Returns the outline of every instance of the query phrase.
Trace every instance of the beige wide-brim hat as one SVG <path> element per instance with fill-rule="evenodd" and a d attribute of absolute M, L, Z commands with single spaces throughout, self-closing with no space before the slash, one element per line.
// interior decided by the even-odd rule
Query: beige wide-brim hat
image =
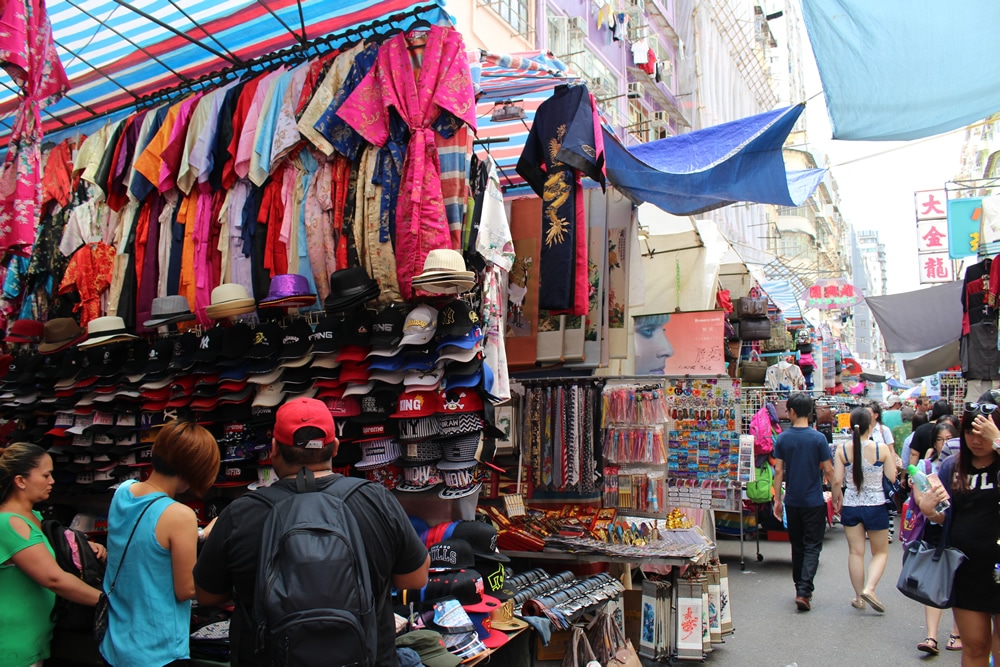
<path fill-rule="evenodd" d="M 208 318 L 214 320 L 222 319 L 252 312 L 256 309 L 256 303 L 249 295 L 243 285 L 231 283 L 224 283 L 213 289 L 211 296 L 211 305 L 206 307 L 205 312 Z"/>
<path fill-rule="evenodd" d="M 83 349 L 96 346 L 135 339 L 138 337 L 127 330 L 123 318 L 116 316 L 106 316 L 93 319 L 87 324 L 87 339 L 79 343 L 78 347 Z"/>

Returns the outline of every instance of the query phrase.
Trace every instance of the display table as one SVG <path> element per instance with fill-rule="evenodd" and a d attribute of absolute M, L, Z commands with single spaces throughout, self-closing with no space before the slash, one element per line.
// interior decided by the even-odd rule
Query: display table
<path fill-rule="evenodd" d="M 489 661 L 492 657 L 496 655 L 498 659 L 503 656 L 504 652 L 519 644 L 514 640 L 516 638 L 529 630 L 529 626 L 514 631 L 505 633 L 509 638 L 507 643 L 496 649 L 490 649 L 472 659 L 468 662 L 464 663 L 465 667 L 473 667 L 482 663 Z"/>

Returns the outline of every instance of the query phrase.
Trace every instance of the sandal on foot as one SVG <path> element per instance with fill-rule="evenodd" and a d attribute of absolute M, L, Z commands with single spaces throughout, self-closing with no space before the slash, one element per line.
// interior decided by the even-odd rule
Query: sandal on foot
<path fill-rule="evenodd" d="M 876 597 L 874 593 L 863 592 L 861 595 L 861 599 L 868 603 L 874 610 L 880 613 L 884 613 L 885 608 L 882 602 Z"/>
<path fill-rule="evenodd" d="M 927 637 L 925 640 L 917 645 L 917 650 L 933 655 L 939 655 L 938 643 L 935 637 Z"/>
<path fill-rule="evenodd" d="M 949 638 L 945 648 L 950 651 L 962 651 L 961 636 L 953 634 L 949 634 Z"/>
<path fill-rule="evenodd" d="M 865 601 L 861 599 L 855 598 L 850 601 L 851 606 L 857 609 L 861 609 L 861 610 L 865 609 L 866 605 Z"/>

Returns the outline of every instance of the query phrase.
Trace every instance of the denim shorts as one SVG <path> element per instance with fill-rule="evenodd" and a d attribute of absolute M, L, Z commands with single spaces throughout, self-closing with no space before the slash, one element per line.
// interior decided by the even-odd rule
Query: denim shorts
<path fill-rule="evenodd" d="M 887 505 L 864 506 L 843 506 L 841 509 L 841 525 L 852 527 L 861 524 L 867 531 L 887 530 L 889 527 L 889 517 Z"/>

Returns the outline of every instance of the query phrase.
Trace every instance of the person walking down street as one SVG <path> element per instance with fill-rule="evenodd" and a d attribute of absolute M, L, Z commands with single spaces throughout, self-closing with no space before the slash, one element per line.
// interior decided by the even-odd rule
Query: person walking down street
<path fill-rule="evenodd" d="M 951 453 L 945 445 L 959 436 L 958 426 L 947 420 L 943 420 L 936 425 L 932 435 L 933 445 L 925 457 L 917 464 L 917 468 L 926 474 L 939 473 L 940 465 Z M 919 651 L 936 656 L 939 652 L 937 637 L 942 610 L 933 606 L 924 605 L 926 632 L 925 639 L 916 645 Z M 940 538 L 941 527 L 936 524 L 925 523 L 923 539 L 931 544 L 936 544 Z M 961 637 L 954 619 L 945 649 L 953 651 L 961 649 Z M 911 500 L 915 505 L 915 500 Z"/>
<path fill-rule="evenodd" d="M 834 472 L 830 448 L 825 437 L 809 425 L 809 417 L 813 412 L 813 399 L 805 393 L 792 393 L 786 404 L 792 426 L 777 437 L 774 446 L 775 467 L 774 480 L 774 515 L 781 521 L 784 506 L 792 554 L 792 573 L 796 591 L 795 604 L 799 611 L 810 611 L 814 587 L 814 582 L 826 526 L 827 510 L 823 492 L 824 479 L 831 484 L 833 511 L 840 512 L 843 492 L 834 482 Z M 784 481 L 784 495 L 781 489 Z"/>
<path fill-rule="evenodd" d="M 931 435 L 934 425 L 944 417 L 952 414 L 951 404 L 945 400 L 935 402 L 931 411 L 928 423 L 914 429 L 913 437 L 910 443 L 910 454 L 908 459 L 904 459 L 904 465 L 913 465 L 925 456 L 927 452 L 932 446 Z"/>
<path fill-rule="evenodd" d="M 875 591 L 887 563 L 888 555 L 889 514 L 885 502 L 882 483 L 883 476 L 891 482 L 896 479 L 895 451 L 871 437 L 877 423 L 872 420 L 872 412 L 866 408 L 855 408 L 850 415 L 853 445 L 849 450 L 845 444 L 836 451 L 834 462 L 835 474 L 834 488 L 842 488 L 846 479 L 841 519 L 849 547 L 848 571 L 855 595 L 850 604 L 857 609 L 864 609 L 867 602 L 876 612 L 883 613 L 885 608 Z M 872 554 L 866 577 L 865 566 L 865 552 L 866 532 Z"/>
<path fill-rule="evenodd" d="M 101 592 L 64 570 L 58 565 L 52 548 L 41 529 L 42 516 L 33 506 L 48 499 L 53 485 L 53 458 L 42 448 L 32 443 L 13 443 L 5 449 L 0 449 L 0 601 L 0 665 L 7 667 L 40 667 L 49 656 L 54 624 L 52 613 L 57 594 L 77 604 L 92 606 L 97 604 Z M 106 555 L 104 547 L 91 543 L 90 547 L 102 561 Z"/>
<path fill-rule="evenodd" d="M 994 575 L 1000 558 L 1000 456 L 995 448 L 1000 446 L 1000 429 L 997 425 L 1000 413 L 995 403 L 976 402 L 966 403 L 960 426 L 960 452 L 940 464 L 940 481 L 932 477 L 932 488 L 925 494 L 914 488 L 914 494 L 921 512 L 933 523 L 940 524 L 950 521 L 950 529 L 946 528 L 949 544 L 963 552 L 967 558 L 955 572 L 953 583 L 953 610 L 962 641 L 962 667 L 986 667 L 990 664 L 991 648 L 1000 646 L 1000 627 L 997 622 L 1000 611 L 1000 583 Z M 941 514 L 935 509 L 942 500 L 950 501 L 950 507 Z M 992 400 L 988 393 L 979 401 Z M 993 657 L 1000 658 L 1000 650 Z"/>

